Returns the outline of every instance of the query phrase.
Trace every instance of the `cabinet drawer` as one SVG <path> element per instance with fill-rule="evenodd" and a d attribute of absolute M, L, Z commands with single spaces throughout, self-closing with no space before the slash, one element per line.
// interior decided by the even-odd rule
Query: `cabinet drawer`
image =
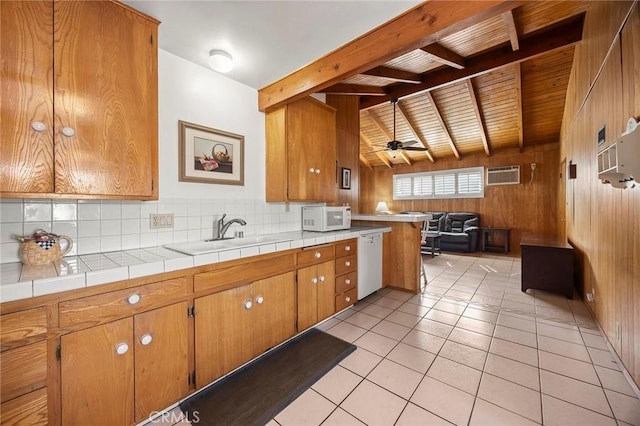
<path fill-rule="evenodd" d="M 47 389 L 43 388 L 1 404 L 0 409 L 0 424 L 5 425 L 24 425 L 35 426 L 48 424 L 47 397 Z"/>
<path fill-rule="evenodd" d="M 335 280 L 335 293 L 338 294 L 344 293 L 346 291 L 357 286 L 357 272 L 351 272 L 344 275 L 337 276 Z"/>
<path fill-rule="evenodd" d="M 337 242 L 335 245 L 335 257 L 338 258 L 357 254 L 357 239 L 350 239 L 343 241 Z"/>
<path fill-rule="evenodd" d="M 336 313 L 347 307 L 357 302 L 357 288 L 354 288 L 336 297 L 335 306 L 336 304 Z"/>
<path fill-rule="evenodd" d="M 212 290 L 221 291 L 242 285 L 255 281 L 278 275 L 295 269 L 295 259 L 294 254 L 286 254 L 286 255 L 264 259 L 256 260 L 249 263 L 243 262 L 227 268 L 201 273 L 194 275 L 194 291 Z"/>
<path fill-rule="evenodd" d="M 160 282 L 78 299 L 63 302 L 59 303 L 59 323 L 61 327 L 82 324 L 94 325 L 102 323 L 168 304 L 187 294 L 185 277 Z"/>
<path fill-rule="evenodd" d="M 4 352 L 0 356 L 0 375 L 2 379 L 0 383 L 0 395 L 2 403 L 35 390 L 46 386 L 47 370 L 47 342 L 43 341 Z"/>
<path fill-rule="evenodd" d="M 310 247 L 297 254 L 297 266 L 302 267 L 321 263 L 325 262 L 334 258 L 334 245 L 322 245 L 324 246 Z"/>
<path fill-rule="evenodd" d="M 356 254 L 341 258 L 335 260 L 335 271 L 336 275 L 338 275 L 350 272 L 355 272 L 357 269 L 357 254 Z"/>
<path fill-rule="evenodd" d="M 46 339 L 47 329 L 47 316 L 45 307 L 40 307 L 23 311 L 7 314 L 0 316 L 0 337 L 1 351 L 3 351 L 35 342 Z"/>

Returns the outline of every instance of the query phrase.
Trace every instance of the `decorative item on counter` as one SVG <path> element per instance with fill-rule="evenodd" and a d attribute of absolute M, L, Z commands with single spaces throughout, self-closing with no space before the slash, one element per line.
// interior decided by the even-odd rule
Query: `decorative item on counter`
<path fill-rule="evenodd" d="M 73 246 L 73 242 L 71 238 L 67 236 L 49 233 L 41 229 L 37 229 L 32 236 L 23 236 L 13 235 L 13 238 L 21 242 L 19 250 L 19 256 L 22 262 L 26 265 L 40 265 L 49 263 L 57 260 L 69 253 Z M 67 244 L 65 249 L 61 250 L 60 240 L 66 240 Z"/>

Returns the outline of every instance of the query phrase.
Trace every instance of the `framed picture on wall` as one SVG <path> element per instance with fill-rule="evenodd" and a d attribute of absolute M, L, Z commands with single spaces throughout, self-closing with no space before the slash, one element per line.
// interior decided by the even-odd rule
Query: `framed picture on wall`
<path fill-rule="evenodd" d="M 341 189 L 351 189 L 351 169 L 347 168 L 341 168 Z"/>
<path fill-rule="evenodd" d="M 183 121 L 179 121 L 179 181 L 186 182 L 211 183 L 244 186 L 244 136 Z"/>

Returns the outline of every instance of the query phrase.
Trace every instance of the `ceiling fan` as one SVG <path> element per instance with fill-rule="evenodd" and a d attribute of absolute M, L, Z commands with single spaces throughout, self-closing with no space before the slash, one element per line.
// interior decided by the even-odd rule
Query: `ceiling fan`
<path fill-rule="evenodd" d="M 411 145 L 420 143 L 416 140 L 412 140 L 404 142 L 398 141 L 396 138 L 396 109 L 398 101 L 397 99 L 394 99 L 390 101 L 393 106 L 393 140 L 387 142 L 386 147 L 383 151 L 395 151 L 399 150 L 416 151 L 427 151 L 428 149 L 424 147 L 418 147 L 408 146 Z"/>

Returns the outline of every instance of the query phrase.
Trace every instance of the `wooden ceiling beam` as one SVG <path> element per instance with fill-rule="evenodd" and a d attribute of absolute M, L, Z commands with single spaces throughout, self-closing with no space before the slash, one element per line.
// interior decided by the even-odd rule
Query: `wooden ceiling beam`
<path fill-rule="evenodd" d="M 394 136 L 387 128 L 378 116 L 374 111 L 367 111 L 368 114 L 371 119 L 377 128 L 386 136 L 389 141 L 394 140 Z"/>
<path fill-rule="evenodd" d="M 412 165 L 412 163 L 410 159 L 409 159 L 407 155 L 403 150 L 399 150 L 398 153 L 402 160 L 410 166 Z"/>
<path fill-rule="evenodd" d="M 465 58 L 450 50 L 440 45 L 440 44 L 435 43 L 427 46 L 422 47 L 421 50 L 431 55 L 435 61 L 456 69 L 464 69 L 466 66 L 466 62 Z"/>
<path fill-rule="evenodd" d="M 359 154 L 359 159 L 362 164 L 365 165 L 368 169 L 373 170 L 373 168 L 370 162 L 361 154 Z"/>
<path fill-rule="evenodd" d="M 402 117 L 413 134 L 415 139 L 419 141 L 423 148 L 429 148 L 426 142 L 421 139 L 416 130 L 415 127 L 407 115 L 405 107 L 399 101 L 397 105 L 401 117 Z M 434 158 L 428 150 L 424 152 L 427 158 L 433 163 L 435 162 Z"/>
<path fill-rule="evenodd" d="M 471 79 L 466 80 L 467 85 L 475 115 L 477 120 L 485 152 L 488 157 L 491 155 L 489 145 L 488 139 L 486 134 L 486 130 L 481 112 L 480 111 L 479 105 Z"/>
<path fill-rule="evenodd" d="M 388 88 L 386 96 L 378 97 L 361 97 L 360 104 L 360 109 L 366 109 L 394 99 L 400 99 L 411 94 L 423 91 L 436 89 L 469 78 L 475 77 L 492 71 L 502 67 L 522 62 L 553 51 L 571 46 L 580 41 L 582 36 L 584 13 L 569 20 L 554 26 L 520 41 L 520 48 L 516 51 L 512 51 L 511 46 L 501 47 L 467 59 L 467 67 L 461 70 L 447 68 L 442 70 L 427 72 L 422 75 L 423 82 L 415 85 L 397 84 Z"/>
<path fill-rule="evenodd" d="M 323 89 L 318 92 L 334 95 L 344 95 L 367 96 L 382 96 L 386 95 L 384 88 L 380 86 L 363 85 L 355 84 L 347 84 L 339 83 L 324 89 Z"/>
<path fill-rule="evenodd" d="M 426 1 L 309 64 L 258 90 L 258 110 L 265 112 L 317 92 L 332 85 L 417 49 L 435 42 L 441 38 L 455 33 L 520 6 L 527 2 L 520 0 L 513 1 L 507 0 L 464 1 L 446 0 L 441 1 Z"/>
<path fill-rule="evenodd" d="M 419 74 L 403 70 L 388 67 L 384 66 L 378 66 L 362 73 L 362 75 L 387 78 L 388 79 L 392 79 L 396 81 L 411 84 L 416 84 L 422 82 Z"/>
<path fill-rule="evenodd" d="M 517 118 L 518 140 L 519 148 L 522 153 L 524 146 L 523 121 L 523 114 L 522 107 L 523 109 L 522 94 L 522 88 L 521 67 L 521 63 L 515 63 L 515 82 L 517 105 Z"/>
<path fill-rule="evenodd" d="M 376 156 L 389 168 L 392 168 L 392 165 L 388 159 L 379 151 L 375 151 L 372 143 L 371 142 L 361 130 L 360 132 L 360 137 L 361 139 L 370 150 L 370 151 L 375 152 Z"/>
<path fill-rule="evenodd" d="M 428 90 L 425 94 L 431 105 L 434 113 L 441 126 L 442 129 L 446 137 L 454 155 L 459 161 L 461 157 L 451 135 L 435 102 L 430 92 Z"/>
<path fill-rule="evenodd" d="M 511 45 L 513 51 L 519 50 L 519 39 L 517 27 L 514 15 L 512 10 L 502 13 L 503 21 L 506 27 L 509 37 Z"/>

